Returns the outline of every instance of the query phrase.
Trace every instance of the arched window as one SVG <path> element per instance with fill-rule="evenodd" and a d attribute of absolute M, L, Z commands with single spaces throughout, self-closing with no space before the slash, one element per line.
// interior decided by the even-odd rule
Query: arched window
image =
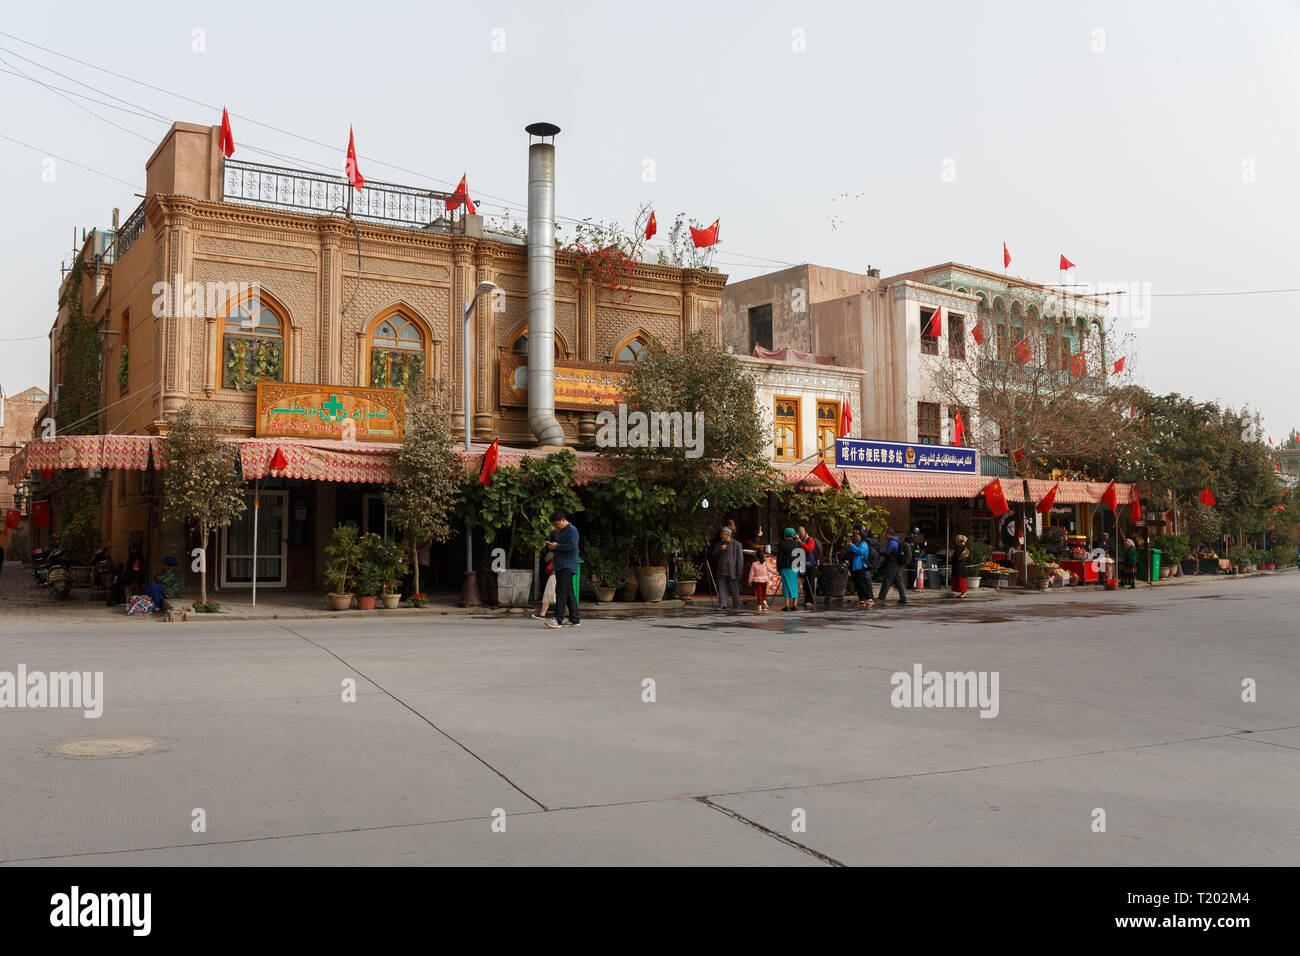
<path fill-rule="evenodd" d="M 258 380 L 284 381 L 285 320 L 274 308 L 254 296 L 241 301 L 229 311 L 223 324 L 222 367 L 221 383 L 223 388 L 245 391 L 255 390 Z"/>
<path fill-rule="evenodd" d="M 370 384 L 374 386 L 402 388 L 410 395 L 418 396 L 423 394 L 425 382 L 425 338 L 422 330 L 413 319 L 400 312 L 395 312 L 380 319 L 371 329 L 370 355 L 371 359 Z"/>
<path fill-rule="evenodd" d="M 614 356 L 616 364 L 634 364 L 639 361 L 643 355 L 648 344 L 645 338 L 638 334 L 623 343 Z"/>
<path fill-rule="evenodd" d="M 527 332 L 525 331 L 516 337 L 511 346 L 511 353 L 518 356 L 527 356 L 528 352 L 528 339 Z M 558 359 L 563 358 L 563 353 L 558 336 L 553 341 L 554 346 L 555 356 Z"/>

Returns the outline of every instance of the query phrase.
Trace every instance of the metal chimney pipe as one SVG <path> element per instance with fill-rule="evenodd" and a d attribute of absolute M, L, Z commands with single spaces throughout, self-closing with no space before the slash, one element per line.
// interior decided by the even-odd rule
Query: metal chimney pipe
<path fill-rule="evenodd" d="M 565 436 L 555 414 L 555 343 L 554 308 L 555 278 L 554 143 L 538 142 L 529 146 L 527 232 L 528 296 L 528 420 L 530 428 L 539 445 L 565 445 Z M 546 123 L 534 123 L 525 128 L 531 136 L 552 137 L 559 132 L 559 127 Z"/>

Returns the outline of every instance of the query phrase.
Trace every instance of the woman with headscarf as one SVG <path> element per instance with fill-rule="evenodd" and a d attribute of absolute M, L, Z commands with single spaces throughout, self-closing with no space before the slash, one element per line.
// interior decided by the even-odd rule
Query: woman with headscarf
<path fill-rule="evenodd" d="M 777 565 L 782 584 L 782 594 L 785 601 L 784 611 L 793 611 L 797 609 L 797 600 L 799 592 L 799 567 L 803 564 L 802 560 L 796 561 L 796 553 L 802 556 L 806 555 L 799 543 L 794 528 L 785 528 L 783 539 L 778 548 Z"/>
<path fill-rule="evenodd" d="M 1122 556 L 1121 579 L 1121 586 L 1126 586 L 1132 589 L 1136 588 L 1135 580 L 1137 571 L 1138 555 L 1134 540 L 1127 537 L 1124 542 L 1124 550 Z"/>
<path fill-rule="evenodd" d="M 967 573 L 966 562 L 971 555 L 966 547 L 967 541 L 967 536 L 960 534 L 955 537 L 955 544 L 950 555 L 951 579 L 952 589 L 958 598 L 964 598 L 967 593 Z"/>

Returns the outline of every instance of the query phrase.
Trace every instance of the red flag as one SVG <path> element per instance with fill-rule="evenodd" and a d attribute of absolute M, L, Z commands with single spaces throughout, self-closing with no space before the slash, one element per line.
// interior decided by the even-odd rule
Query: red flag
<path fill-rule="evenodd" d="M 469 214 L 476 215 L 476 207 L 468 193 L 467 172 L 446 202 L 447 211 L 455 211 L 463 201 Z"/>
<path fill-rule="evenodd" d="M 499 439 L 494 439 L 493 443 L 485 453 L 479 478 L 479 483 L 486 487 L 491 485 L 491 477 L 497 468 L 498 460 L 498 451 Z"/>
<path fill-rule="evenodd" d="M 954 439 L 953 444 L 958 446 L 962 445 L 966 429 L 963 422 L 960 410 L 958 410 L 955 415 L 954 428 Z"/>
<path fill-rule="evenodd" d="M 1114 363 L 1112 370 L 1112 374 L 1118 374 L 1123 371 L 1125 363 L 1125 357 L 1122 357 Z"/>
<path fill-rule="evenodd" d="M 350 126 L 349 141 L 345 165 L 345 174 L 355 190 L 363 189 L 365 181 L 358 168 L 352 128 Z"/>
<path fill-rule="evenodd" d="M 1000 483 L 1000 479 L 994 479 L 989 485 L 984 488 L 982 493 L 994 517 L 999 517 L 1010 510 Z"/>
<path fill-rule="evenodd" d="M 1042 500 L 1038 504 L 1035 509 L 1038 514 L 1045 514 L 1049 512 L 1053 506 L 1054 500 L 1060 483 L 1053 486 Z"/>
<path fill-rule="evenodd" d="M 13 509 L 6 510 L 5 527 L 10 530 L 19 528 L 21 518 L 21 513 Z"/>
<path fill-rule="evenodd" d="M 1026 364 L 1032 359 L 1032 346 L 1028 339 L 1024 337 L 1015 347 L 1015 353 L 1018 360 L 1021 364 Z"/>
<path fill-rule="evenodd" d="M 982 345 L 984 341 L 982 326 L 982 320 L 971 329 L 971 334 L 977 345 Z"/>
<path fill-rule="evenodd" d="M 1270 434 L 1270 436 L 1268 436 L 1268 443 L 1271 447 L 1273 445 L 1273 441 Z"/>
<path fill-rule="evenodd" d="M 701 230 L 694 227 L 690 227 L 690 231 L 693 243 L 696 248 L 704 248 L 714 245 L 718 240 L 718 235 L 720 224 L 720 219 L 717 219 L 711 226 L 706 229 Z"/>
<path fill-rule="evenodd" d="M 1174 520 L 1175 515 L 1174 513 L 1174 509 L 1171 509 L 1165 513 L 1165 519 L 1166 523 L 1172 527 Z"/>
<path fill-rule="evenodd" d="M 1062 253 L 1060 259 L 1059 270 L 1064 271 L 1075 267 L 1074 263 L 1069 261 Z"/>
<path fill-rule="evenodd" d="M 1201 503 L 1207 507 L 1212 507 L 1216 505 L 1216 500 L 1211 488 L 1207 487 L 1199 492 L 1198 497 Z"/>
<path fill-rule="evenodd" d="M 648 242 L 657 232 L 657 222 L 653 210 L 645 229 L 644 237 Z"/>
<path fill-rule="evenodd" d="M 1087 369 L 1086 356 L 1083 352 L 1070 356 L 1070 370 L 1072 378 L 1078 378 L 1086 375 Z"/>
<path fill-rule="evenodd" d="M 850 435 L 852 422 L 852 414 L 850 405 L 847 401 L 842 404 L 842 408 L 839 437 L 847 437 Z"/>
<path fill-rule="evenodd" d="M 930 317 L 924 334 L 926 337 L 937 338 L 941 336 L 942 324 L 941 318 L 942 314 L 942 306 L 936 308 Z"/>
<path fill-rule="evenodd" d="M 1138 495 L 1134 494 L 1131 501 L 1130 510 L 1130 514 L 1131 522 L 1136 523 L 1142 520 L 1142 514 L 1140 502 Z"/>
<path fill-rule="evenodd" d="M 832 488 L 837 489 L 840 487 L 840 483 L 834 476 L 825 461 L 820 461 L 811 473 L 816 476 Z"/>
<path fill-rule="evenodd" d="M 1117 488 L 1113 479 L 1107 487 L 1101 498 L 1101 503 L 1105 504 L 1111 509 L 1113 514 L 1117 517 Z"/>
<path fill-rule="evenodd" d="M 223 106 L 223 111 L 219 145 L 226 158 L 232 157 L 235 148 L 232 131 L 227 111 Z"/>
<path fill-rule="evenodd" d="M 49 501 L 35 501 L 32 506 L 32 518 L 34 527 L 42 527 L 51 525 L 51 518 L 50 505 Z"/>
<path fill-rule="evenodd" d="M 40 469 L 40 473 L 42 478 L 48 479 L 53 477 L 53 469 L 48 467 L 44 467 Z"/>
<path fill-rule="evenodd" d="M 1012 457 L 1016 464 L 1020 464 L 1023 460 L 1025 456 L 1023 446 L 1016 449 L 1012 452 Z"/>
<path fill-rule="evenodd" d="M 1011 257 L 1006 243 L 1004 241 L 1004 269 L 1008 267 L 1011 261 Z"/>
<path fill-rule="evenodd" d="M 277 447 L 270 464 L 271 471 L 276 472 L 283 472 L 287 467 L 288 462 L 281 448 Z"/>

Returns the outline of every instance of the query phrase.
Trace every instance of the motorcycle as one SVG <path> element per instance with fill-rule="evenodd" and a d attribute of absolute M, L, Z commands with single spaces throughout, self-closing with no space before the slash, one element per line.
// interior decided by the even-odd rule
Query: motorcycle
<path fill-rule="evenodd" d="M 113 577 L 114 567 L 109 557 L 109 548 L 105 546 L 95 552 L 91 560 L 92 572 L 92 584 L 94 589 L 98 591 L 106 591 L 110 589 Z"/>
<path fill-rule="evenodd" d="M 70 561 L 63 550 L 55 549 L 47 555 L 48 569 L 48 581 L 51 595 L 60 600 L 65 600 L 70 596 L 73 584 L 73 574 Z"/>
<path fill-rule="evenodd" d="M 45 548 L 37 548 L 30 551 L 32 563 L 33 575 L 37 586 L 44 586 L 47 582 L 49 549 Z"/>

